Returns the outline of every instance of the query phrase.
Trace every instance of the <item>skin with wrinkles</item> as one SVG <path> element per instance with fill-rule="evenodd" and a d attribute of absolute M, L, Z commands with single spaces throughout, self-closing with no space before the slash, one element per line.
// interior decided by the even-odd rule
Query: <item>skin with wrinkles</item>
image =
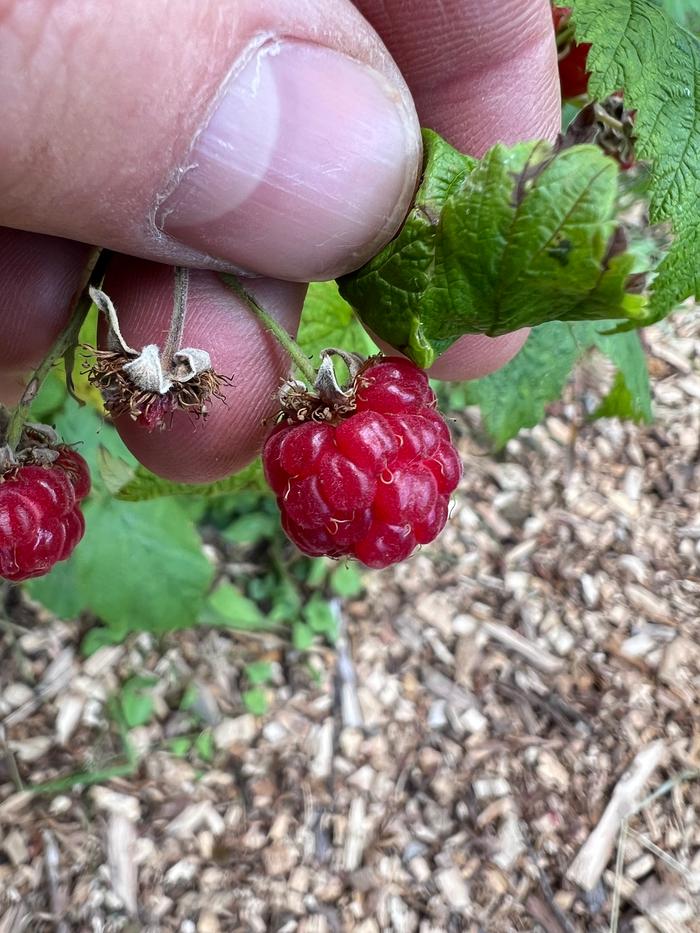
<path fill-rule="evenodd" d="M 0 399 L 16 401 L 24 372 L 42 356 L 66 314 L 68 284 L 78 276 L 85 248 L 36 234 L 55 234 L 80 242 L 106 244 L 132 255 L 215 266 L 204 257 L 155 236 L 154 215 L 187 161 L 195 137 L 214 109 L 222 87 L 262 35 L 285 36 L 339 51 L 379 73 L 393 88 L 402 107 L 411 108 L 409 88 L 421 122 L 438 130 L 461 149 L 478 155 L 493 142 L 553 135 L 558 127 L 559 109 L 554 38 L 548 0 L 407 0 L 275 0 L 184 0 L 177 4 L 156 0 L 91 5 L 89 19 L 80 0 L 15 2 L 0 4 L 0 85 L 3 89 L 3 131 L 0 137 L 0 225 L 26 228 L 35 234 L 9 232 L 0 235 Z M 266 379 L 259 372 L 270 360 L 268 338 L 254 327 L 234 296 L 217 291 L 207 312 L 210 273 L 194 273 L 193 288 L 204 296 L 192 324 L 200 343 L 236 347 L 234 380 L 225 406 L 193 442 L 190 424 L 178 423 L 168 437 L 123 431 L 133 451 L 159 473 L 205 480 L 223 466 L 252 456 L 260 431 L 239 413 L 274 409 L 271 394 L 283 365 L 276 355 Z M 142 261 L 123 257 L 109 276 L 125 330 L 158 342 L 166 328 L 171 301 L 170 275 L 157 273 Z M 522 344 L 523 334 L 497 339 L 463 337 L 437 364 L 436 373 L 445 378 L 468 378 L 501 366 Z M 291 331 L 295 330 L 304 287 L 274 280 L 276 251 L 261 239 L 259 255 L 269 279 L 259 282 L 269 305 Z M 409 207 L 407 199 L 377 212 L 377 227 L 367 231 L 367 247 L 376 251 Z M 290 239 L 311 244 L 308 270 L 319 268 L 318 244 L 297 216 Z M 416 172 L 416 154 L 409 147 L 395 169 L 404 180 Z M 356 192 L 376 209 L 377 192 Z M 342 213 L 337 217 L 337 238 L 347 236 Z M 198 330 L 199 313 L 207 326 Z M 298 277 L 306 275 L 300 259 Z M 256 272 L 253 255 L 247 265 Z"/>

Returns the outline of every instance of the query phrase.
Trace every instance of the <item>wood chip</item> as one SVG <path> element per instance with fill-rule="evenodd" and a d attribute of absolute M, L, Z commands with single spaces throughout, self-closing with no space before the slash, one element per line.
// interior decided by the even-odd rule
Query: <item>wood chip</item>
<path fill-rule="evenodd" d="M 665 743 L 660 740 L 643 747 L 636 755 L 628 770 L 624 773 L 616 785 L 609 803 L 596 827 L 582 847 L 566 873 L 567 878 L 586 891 L 591 891 L 598 882 L 611 856 L 621 824 L 634 810 L 648 781 L 666 757 L 667 751 Z"/>

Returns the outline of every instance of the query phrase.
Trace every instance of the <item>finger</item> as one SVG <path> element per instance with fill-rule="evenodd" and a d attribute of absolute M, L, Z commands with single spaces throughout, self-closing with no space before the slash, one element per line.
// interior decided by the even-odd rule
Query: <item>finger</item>
<path fill-rule="evenodd" d="M 333 277 L 360 265 L 394 234 L 410 203 L 420 165 L 420 139 L 415 111 L 404 81 L 374 31 L 347 0 L 148 0 L 124 0 L 117 4 L 88 4 L 75 0 L 55 4 L 36 1 L 11 4 L 0 21 L 0 81 L 6 102 L 0 146 L 0 224 L 58 235 L 161 261 L 219 268 L 237 266 L 262 274 L 299 281 Z"/>
<path fill-rule="evenodd" d="M 79 283 L 90 250 L 84 244 L 12 230 L 0 227 L 0 392 L 0 401 L 7 405 L 15 405 L 23 390 L 28 374 L 45 356 L 66 322 L 71 300 Z"/>
<path fill-rule="evenodd" d="M 421 123 L 438 131 L 460 150 L 479 156 L 499 140 L 508 144 L 527 139 L 553 138 L 560 126 L 560 95 L 550 0 L 369 0 L 355 0 L 359 8 L 379 32 L 410 86 Z"/>
<path fill-rule="evenodd" d="M 459 149 L 479 157 L 496 142 L 514 143 L 520 140 L 555 137 L 560 125 L 560 99 L 556 52 L 549 0 L 389 0 L 355 0 L 359 8 L 379 32 L 405 76 L 413 94 L 421 123 L 438 131 Z M 475 379 L 503 365 L 519 350 L 527 336 L 527 330 L 495 339 L 472 335 L 461 338 L 437 362 L 430 373 L 441 379 Z"/>
<path fill-rule="evenodd" d="M 120 435 L 140 462 L 157 474 L 178 482 L 212 482 L 245 467 L 259 452 L 269 425 L 264 423 L 277 409 L 277 392 L 289 369 L 289 360 L 240 299 L 211 272 L 191 272 L 183 346 L 203 348 L 211 354 L 213 370 L 232 379 L 232 385 L 222 387 L 224 402 L 212 398 L 207 420 L 197 420 L 184 412 L 175 413 L 171 427 L 150 432 L 126 416 L 115 420 Z M 161 346 L 170 321 L 173 299 L 173 268 L 119 256 L 111 263 L 104 287 L 116 306 L 125 342 L 138 349 L 151 342 Z M 291 332 L 296 332 L 305 292 L 304 285 L 256 278 L 246 284 L 263 306 Z"/>

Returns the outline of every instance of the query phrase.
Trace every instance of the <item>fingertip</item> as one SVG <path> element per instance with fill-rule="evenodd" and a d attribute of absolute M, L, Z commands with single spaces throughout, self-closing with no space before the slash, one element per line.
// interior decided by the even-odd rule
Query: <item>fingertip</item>
<path fill-rule="evenodd" d="M 176 412 L 164 429 L 149 430 L 126 416 L 115 419 L 118 432 L 135 457 L 155 474 L 178 483 L 210 483 L 241 470 L 258 455 L 268 428 L 264 422 L 275 412 L 277 391 L 289 368 L 288 358 L 248 309 L 214 273 L 193 271 L 190 275 L 187 318 L 183 344 L 209 351 L 214 371 L 230 379 L 230 384 L 222 386 L 223 400 L 212 398 L 206 418 L 196 419 L 184 412 Z M 137 349 L 150 342 L 161 345 L 169 323 L 172 304 L 173 274 L 171 267 L 118 256 L 107 276 L 105 288 L 116 306 L 125 340 Z M 305 286 L 273 280 L 251 279 L 245 284 L 266 309 L 292 333 L 296 331 L 305 293 Z"/>
<path fill-rule="evenodd" d="M 503 367 L 517 354 L 524 344 L 529 334 L 529 327 L 508 334 L 494 338 L 483 335 L 467 335 L 461 338 L 445 351 L 428 371 L 429 375 L 433 378 L 445 381 L 459 381 L 479 379 Z"/>

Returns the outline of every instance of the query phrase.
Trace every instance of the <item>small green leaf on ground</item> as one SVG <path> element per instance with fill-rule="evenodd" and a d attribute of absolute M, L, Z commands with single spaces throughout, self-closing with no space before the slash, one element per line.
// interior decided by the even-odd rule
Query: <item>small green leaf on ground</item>
<path fill-rule="evenodd" d="M 356 565 L 349 563 L 337 565 L 330 578 L 330 587 L 332 592 L 336 595 L 343 598 L 353 598 L 360 595 L 364 589 L 364 584 L 362 575 Z"/>
<path fill-rule="evenodd" d="M 267 683 L 271 680 L 273 672 L 272 666 L 270 662 L 265 660 L 260 660 L 248 664 L 245 669 L 245 675 L 249 682 L 253 686 L 258 686 Z"/>
<path fill-rule="evenodd" d="M 154 711 L 154 702 L 150 691 L 157 682 L 156 677 L 133 676 L 122 685 L 119 698 L 121 711 L 125 724 L 129 729 L 138 727 L 147 724 L 152 718 Z"/>
<path fill-rule="evenodd" d="M 245 630 L 257 630 L 269 627 L 268 621 L 255 602 L 247 597 L 231 583 L 222 582 L 213 592 L 207 601 L 201 620 L 205 624 L 226 626 L 234 629 Z"/>
<path fill-rule="evenodd" d="M 337 622 L 328 602 L 319 595 L 315 594 L 306 604 L 303 609 L 303 617 L 313 633 L 323 635 L 332 643 L 337 637 Z"/>
<path fill-rule="evenodd" d="M 262 687 L 258 686 L 242 692 L 242 697 L 246 710 L 256 716 L 263 716 L 267 711 L 269 705 L 267 691 Z"/>
<path fill-rule="evenodd" d="M 310 627 L 304 623 L 298 621 L 293 623 L 292 628 L 292 643 L 294 648 L 300 651 L 306 651 L 313 645 L 314 639 L 314 634 Z"/>

